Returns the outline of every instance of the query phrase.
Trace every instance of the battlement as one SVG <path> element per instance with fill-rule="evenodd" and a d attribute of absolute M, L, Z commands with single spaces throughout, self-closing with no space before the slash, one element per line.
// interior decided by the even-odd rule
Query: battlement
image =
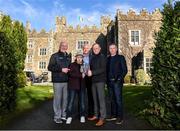
<path fill-rule="evenodd" d="M 66 17 L 64 16 L 60 17 L 58 15 L 55 19 L 55 24 L 58 25 L 62 25 L 66 26 Z"/>
<path fill-rule="evenodd" d="M 45 29 L 40 29 L 42 30 L 38 32 L 34 29 L 30 30 L 29 29 L 28 37 L 48 37 L 52 36 L 53 32 L 51 29 L 49 32 L 48 31 L 47 33 Z"/>
<path fill-rule="evenodd" d="M 99 27 L 95 26 L 97 25 L 89 26 L 86 25 L 84 26 L 77 25 L 76 27 L 70 26 L 72 25 L 68 26 L 66 22 L 66 17 L 64 16 L 61 17 L 57 16 L 55 20 L 56 29 L 55 27 L 56 32 L 71 32 L 69 33 L 78 32 L 76 33 L 81 32 L 83 33 L 88 32 L 100 32 L 104 30 L 104 26 L 106 28 L 111 21 L 110 17 L 106 16 L 101 16 L 100 23 L 101 26 Z"/>
<path fill-rule="evenodd" d="M 151 21 L 149 20 L 156 21 L 160 21 L 162 17 L 162 15 L 159 9 L 155 9 L 152 13 L 148 12 L 144 7 L 139 13 L 135 12 L 133 9 L 129 9 L 129 11 L 125 14 L 119 10 L 117 10 L 117 14 L 116 16 L 118 21 L 134 21 L 132 20 L 139 21 L 147 21 L 145 20 Z"/>

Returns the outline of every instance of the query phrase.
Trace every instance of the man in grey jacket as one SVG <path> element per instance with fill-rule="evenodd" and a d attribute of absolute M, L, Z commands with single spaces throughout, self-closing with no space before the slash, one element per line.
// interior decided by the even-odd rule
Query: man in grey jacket
<path fill-rule="evenodd" d="M 52 78 L 54 93 L 53 105 L 54 113 L 54 121 L 57 123 L 62 123 L 62 120 L 66 120 L 66 115 L 67 97 L 67 90 L 68 74 L 67 74 L 69 70 L 68 67 L 69 66 L 71 62 L 71 58 L 70 55 L 67 54 L 68 44 L 65 42 L 61 42 L 59 47 L 59 51 L 53 54 L 52 55 L 49 62 L 48 69 L 48 70 L 52 72 Z"/>

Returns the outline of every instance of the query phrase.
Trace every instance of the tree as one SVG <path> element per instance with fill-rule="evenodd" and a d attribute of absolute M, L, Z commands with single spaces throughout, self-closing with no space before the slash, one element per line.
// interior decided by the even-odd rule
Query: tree
<path fill-rule="evenodd" d="M 25 31 L 25 29 L 22 24 L 18 21 L 15 21 L 13 25 L 13 29 L 12 34 L 14 40 L 14 44 L 16 48 L 16 56 L 18 60 L 18 62 L 16 66 L 17 66 L 18 70 L 18 86 L 20 87 L 24 87 L 26 83 L 26 80 L 24 72 L 23 73 L 24 68 L 26 55 L 27 49 L 27 35 Z"/>
<path fill-rule="evenodd" d="M 15 96 L 15 91 L 17 87 L 16 79 L 17 69 L 15 65 L 17 64 L 17 60 L 14 57 L 15 53 L 15 49 L 13 45 L 11 39 L 10 41 L 6 33 L 2 32 L 0 32 L 0 62 L 1 60 L 0 67 L 0 72 L 1 70 L 0 77 L 0 113 L 4 113 L 5 110 L 9 110 L 12 109 L 15 104 L 15 100 L 16 94 Z"/>
<path fill-rule="evenodd" d="M 24 62 L 26 54 L 27 49 L 26 45 L 27 41 L 27 36 L 25 32 L 25 30 L 22 24 L 21 24 L 17 21 L 12 21 L 10 17 L 4 15 L 0 21 L 0 62 L 1 60 L 0 67 L 0 116 L 5 111 L 9 111 L 15 107 L 16 95 L 16 90 L 20 85 L 25 87 L 24 83 L 20 83 L 19 77 L 21 77 L 21 79 L 25 79 L 25 76 L 22 77 L 22 73 L 24 68 Z"/>
<path fill-rule="evenodd" d="M 154 54 L 152 64 L 153 67 L 151 71 L 152 81 L 153 86 L 152 90 L 153 96 L 153 100 L 150 104 L 152 108 L 148 111 L 150 112 L 151 116 L 149 117 L 152 123 L 152 124 L 157 125 L 162 127 L 160 128 L 180 129 L 180 87 L 179 89 L 180 83 L 180 29 L 180 1 L 178 1 L 174 2 L 174 4 L 169 0 L 167 4 L 164 4 L 164 8 L 162 11 L 163 18 L 162 19 L 162 25 L 159 32 L 156 34 L 155 39 L 156 39 L 155 46 L 153 53 Z"/>

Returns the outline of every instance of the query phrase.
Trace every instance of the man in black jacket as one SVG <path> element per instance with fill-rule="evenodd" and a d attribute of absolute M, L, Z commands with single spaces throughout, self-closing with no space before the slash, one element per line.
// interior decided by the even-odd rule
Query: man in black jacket
<path fill-rule="evenodd" d="M 59 47 L 59 51 L 56 53 L 52 54 L 52 55 L 49 62 L 48 69 L 48 70 L 52 72 L 52 78 L 54 93 L 53 105 L 54 113 L 54 121 L 57 123 L 61 123 L 63 122 L 61 121 L 66 119 L 66 114 L 67 98 L 67 88 L 68 76 L 67 74 L 69 70 L 68 67 L 70 65 L 71 61 L 71 57 L 67 53 L 68 46 L 66 42 L 61 42 Z"/>
<path fill-rule="evenodd" d="M 92 76 L 92 91 L 94 102 L 94 116 L 88 119 L 91 120 L 97 120 L 99 117 L 98 123 L 97 121 L 96 126 L 102 126 L 104 124 L 104 120 L 106 116 L 106 112 L 105 97 L 105 93 L 104 91 L 106 79 L 106 57 L 102 54 L 100 53 L 101 49 L 100 45 L 96 43 L 92 46 L 93 52 L 93 56 L 90 62 L 90 70 L 88 72 L 88 76 Z M 99 114 L 99 109 L 100 111 L 100 117 Z M 100 110 L 99 108 L 100 106 Z"/>
<path fill-rule="evenodd" d="M 116 120 L 116 124 L 122 124 L 123 120 L 123 112 L 122 95 L 122 89 L 124 81 L 124 78 L 127 73 L 127 69 L 126 62 L 124 56 L 120 55 L 117 54 L 117 46 L 114 44 L 110 44 L 112 45 L 109 45 L 110 56 L 108 57 L 107 64 L 107 84 L 108 86 L 111 103 L 111 117 L 108 119 L 106 120 L 113 121 L 111 120 Z"/>

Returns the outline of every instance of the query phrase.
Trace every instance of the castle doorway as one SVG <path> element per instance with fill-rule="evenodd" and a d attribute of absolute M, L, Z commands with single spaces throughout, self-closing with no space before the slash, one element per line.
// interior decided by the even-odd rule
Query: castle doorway
<path fill-rule="evenodd" d="M 132 82 L 135 83 L 136 83 L 135 72 L 137 69 L 143 69 L 144 64 L 143 66 L 144 61 L 143 63 L 144 58 L 143 60 L 144 56 L 144 52 L 142 52 L 144 51 L 140 52 L 135 56 L 132 58 Z"/>

